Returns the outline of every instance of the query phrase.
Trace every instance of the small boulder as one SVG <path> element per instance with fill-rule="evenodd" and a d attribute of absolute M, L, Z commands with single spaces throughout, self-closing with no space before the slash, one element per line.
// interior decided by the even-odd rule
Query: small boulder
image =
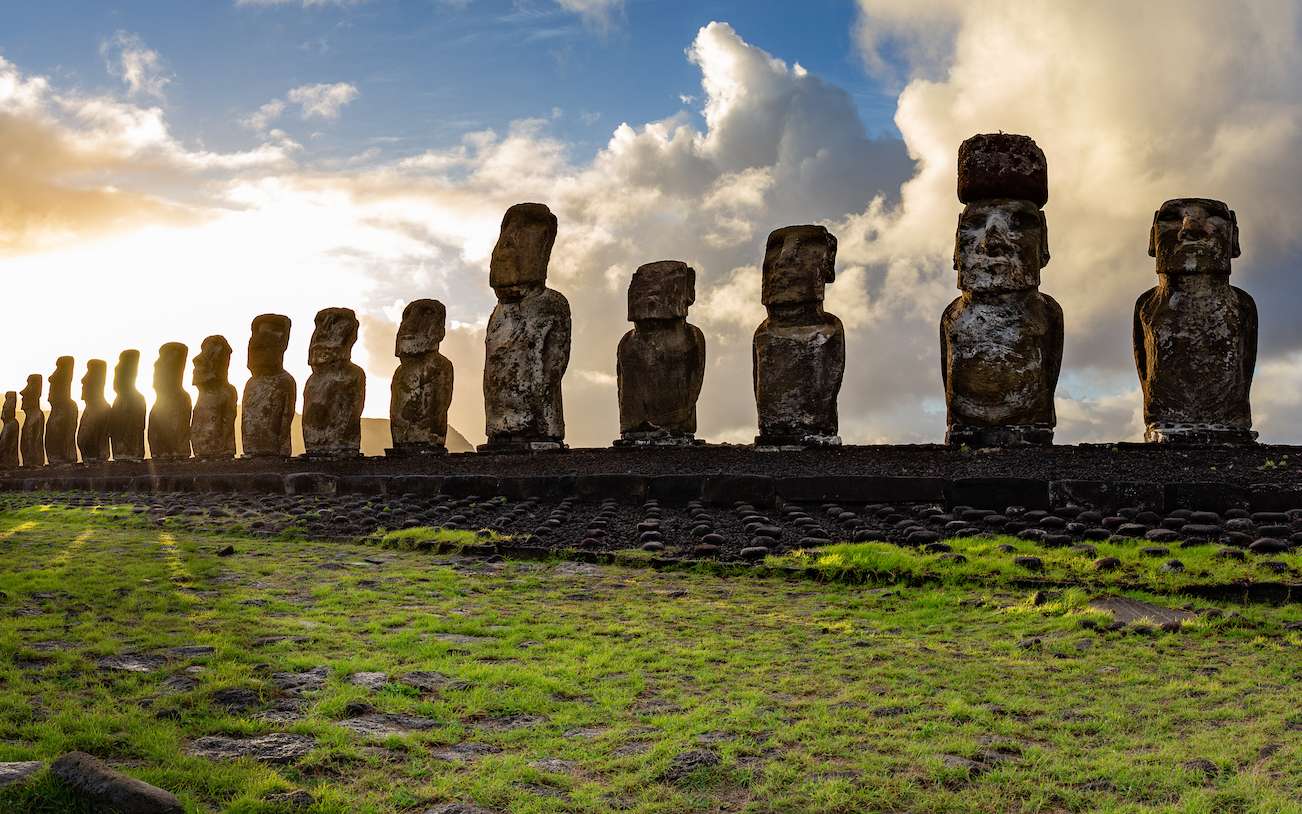
<path fill-rule="evenodd" d="M 77 797 L 90 804 L 92 810 L 114 811 L 120 814 L 183 814 L 184 808 L 178 799 L 171 793 L 113 770 L 94 757 L 83 752 L 70 752 L 55 760 L 51 767 L 51 773 Z"/>

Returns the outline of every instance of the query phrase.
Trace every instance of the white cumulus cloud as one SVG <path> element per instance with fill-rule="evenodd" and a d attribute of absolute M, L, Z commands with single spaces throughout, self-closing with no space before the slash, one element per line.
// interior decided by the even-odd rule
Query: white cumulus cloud
<path fill-rule="evenodd" d="M 124 83 L 132 96 L 150 96 L 163 99 L 166 86 L 173 80 L 171 73 L 166 69 L 158 52 L 146 46 L 140 36 L 124 31 L 117 31 L 114 36 L 101 44 L 100 53 L 105 60 L 107 69 Z"/>

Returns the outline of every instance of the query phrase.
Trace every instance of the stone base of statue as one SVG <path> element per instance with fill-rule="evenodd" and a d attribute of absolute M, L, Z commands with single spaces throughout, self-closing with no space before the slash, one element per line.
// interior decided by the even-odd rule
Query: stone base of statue
<path fill-rule="evenodd" d="M 163 462 L 172 462 L 189 460 L 191 456 L 180 454 L 170 454 L 168 455 L 163 455 L 151 456 L 151 460 Z"/>
<path fill-rule="evenodd" d="M 1027 424 L 991 427 L 958 425 L 951 425 L 946 432 L 946 443 L 952 446 L 966 446 L 976 448 L 990 448 L 1040 446 L 1053 445 L 1054 427 L 1046 424 Z"/>
<path fill-rule="evenodd" d="M 216 455 L 195 455 L 193 460 L 201 462 L 218 462 L 235 460 L 237 456 L 233 453 L 228 454 Z"/>
<path fill-rule="evenodd" d="M 477 451 L 483 453 L 521 453 L 560 452 L 568 450 L 568 446 L 560 439 L 529 437 L 498 436 L 488 439 L 487 443 L 477 446 Z"/>
<path fill-rule="evenodd" d="M 243 460 L 251 460 L 268 462 L 277 461 L 286 461 L 291 460 L 293 456 L 268 453 L 248 453 L 246 452 L 237 457 Z"/>
<path fill-rule="evenodd" d="M 386 457 L 397 458 L 407 458 L 437 455 L 447 455 L 448 451 L 445 445 L 428 443 L 395 443 L 393 447 L 385 450 Z"/>
<path fill-rule="evenodd" d="M 842 438 L 838 435 L 822 435 L 808 434 L 804 435 L 780 436 L 776 435 L 761 435 L 756 437 L 754 444 L 756 451 L 765 452 L 790 451 L 798 451 L 810 448 L 842 446 Z"/>
<path fill-rule="evenodd" d="M 363 454 L 359 450 L 351 448 L 343 449 L 318 449 L 304 452 L 301 457 L 306 460 L 324 461 L 345 460 L 349 460 L 362 458 Z"/>
<path fill-rule="evenodd" d="M 1195 445 L 1250 445 L 1256 443 L 1258 436 L 1257 432 L 1240 427 L 1218 424 L 1155 423 L 1148 426 L 1145 432 L 1145 442 L 1152 443 Z"/>
<path fill-rule="evenodd" d="M 676 433 L 666 430 L 624 431 L 620 437 L 612 442 L 612 447 L 623 448 L 642 448 L 702 446 L 706 443 L 691 433 Z"/>
<path fill-rule="evenodd" d="M 141 463 L 145 460 L 143 457 L 135 456 L 117 456 L 115 455 L 112 460 L 112 463 Z"/>

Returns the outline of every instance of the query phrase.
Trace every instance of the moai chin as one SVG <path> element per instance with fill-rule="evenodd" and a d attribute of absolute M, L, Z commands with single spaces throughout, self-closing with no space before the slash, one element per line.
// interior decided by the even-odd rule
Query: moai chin
<path fill-rule="evenodd" d="M 136 387 L 140 356 L 139 350 L 125 350 L 120 355 L 115 369 L 113 386 L 115 397 L 110 411 L 109 430 L 110 446 L 114 461 L 137 462 L 144 460 L 145 448 L 146 400 Z"/>
<path fill-rule="evenodd" d="M 490 264 L 490 283 L 499 299 L 487 325 L 486 358 L 483 382 L 487 442 L 480 451 L 536 451 L 565 449 L 561 382 L 569 361 L 571 338 L 571 316 L 568 302 L 562 294 L 546 287 L 548 263 L 557 232 L 557 219 L 544 204 L 528 203 L 512 206 L 505 214 Z"/>
<path fill-rule="evenodd" d="M 108 461 L 111 453 L 110 444 L 110 428 L 111 406 L 104 396 L 107 376 L 107 364 L 104 360 L 92 359 L 86 363 L 86 371 L 81 381 L 81 397 L 85 406 L 76 435 L 77 445 L 84 463 L 102 463 Z"/>
<path fill-rule="evenodd" d="M 190 437 L 195 456 L 202 460 L 217 460 L 234 458 L 236 452 L 235 427 L 238 399 L 236 388 L 228 381 L 229 367 L 233 351 L 226 339 L 218 334 L 204 338 L 199 352 L 193 359 L 192 381 L 199 394 L 194 404 L 190 420 Z"/>
<path fill-rule="evenodd" d="M 1139 297 L 1134 308 L 1133 348 L 1144 399 L 1145 439 L 1150 442 L 1243 444 L 1253 442 L 1250 394 L 1257 353 L 1258 316 L 1254 298 L 1229 283 L 1232 259 L 1240 255 L 1236 214 L 1222 201 L 1199 198 L 1167 200 L 1155 214 L 1150 234 L 1149 255 L 1155 258 L 1159 284 Z"/>
<path fill-rule="evenodd" d="M 20 431 L 19 446 L 21 454 L 21 465 L 24 469 L 44 466 L 46 462 L 44 442 L 45 430 L 45 417 L 40 405 L 43 387 L 43 378 L 38 374 L 30 374 L 24 389 L 20 392 L 22 409 L 25 414 Z"/>
<path fill-rule="evenodd" d="M 78 460 L 76 437 L 78 426 L 78 407 L 71 395 L 71 388 L 74 375 L 74 359 L 70 355 L 57 358 L 55 369 L 49 376 L 49 397 L 50 411 L 46 422 L 45 437 L 46 458 L 51 465 L 75 464 Z"/>
<path fill-rule="evenodd" d="M 386 453 L 393 456 L 440 453 L 446 453 L 447 417 L 453 391 L 454 371 L 452 363 L 438 351 L 445 334 L 446 308 L 441 302 L 431 299 L 419 299 L 407 304 L 395 339 L 395 355 L 401 360 L 391 382 L 390 417 L 393 447 Z"/>
<path fill-rule="evenodd" d="M 788 226 L 772 232 L 768 238 L 762 272 L 762 300 L 768 316 L 758 327 L 753 338 L 753 383 L 760 431 L 754 443 L 762 447 L 802 447 L 839 445 L 837 400 L 843 377 L 845 361 L 845 333 L 839 318 L 823 310 L 824 287 L 835 280 L 836 238 L 822 226 Z"/>
<path fill-rule="evenodd" d="M 244 387 L 241 412 L 241 437 L 244 458 L 274 457 L 287 458 L 292 454 L 291 429 L 297 402 L 297 386 L 293 377 L 284 369 L 283 360 L 289 341 L 291 322 L 289 317 L 276 314 L 264 314 L 253 318 L 248 348 L 247 365 L 251 375 Z"/>
<path fill-rule="evenodd" d="M 353 310 L 345 308 L 326 308 L 315 316 L 315 328 L 309 344 L 309 364 L 313 370 L 304 387 L 303 430 L 306 454 L 311 457 L 355 457 L 361 454 L 361 418 L 365 394 L 365 374 L 362 368 L 351 362 L 351 352 L 358 336 L 359 322 Z"/>
<path fill-rule="evenodd" d="M 700 329 L 685 320 L 695 297 L 695 270 L 681 261 L 662 261 L 643 265 L 634 272 L 628 290 L 628 319 L 635 327 L 623 336 L 617 347 L 617 381 L 621 437 L 613 443 L 617 446 L 683 445 L 695 443 L 697 401 L 703 384 L 706 355 L 705 339 Z"/>
<path fill-rule="evenodd" d="M 974 136 L 961 144 L 958 160 L 958 198 L 965 206 L 959 217 L 954 254 L 954 266 L 961 295 L 946 308 L 940 322 L 942 372 L 947 408 L 947 444 L 993 447 L 1051 444 L 1056 421 L 1054 398 L 1063 351 L 1063 318 L 1061 308 L 1051 297 L 1039 291 L 1040 271 L 1049 261 L 1047 225 L 1042 209 L 1048 198 L 1047 163 L 1041 149 L 1027 136 L 1000 133 Z"/>
<path fill-rule="evenodd" d="M 14 469 L 20 466 L 19 446 L 20 442 L 20 425 L 16 417 L 17 407 L 17 392 L 8 390 L 4 395 L 3 406 L 0 410 L 0 469 Z"/>
<path fill-rule="evenodd" d="M 159 355 L 154 367 L 153 385 L 155 393 L 155 400 L 149 414 L 148 427 L 148 439 L 151 458 L 158 460 L 185 460 L 191 456 L 190 424 L 192 407 L 191 398 L 182 385 L 188 353 L 188 346 L 177 342 L 170 342 L 160 346 Z"/>

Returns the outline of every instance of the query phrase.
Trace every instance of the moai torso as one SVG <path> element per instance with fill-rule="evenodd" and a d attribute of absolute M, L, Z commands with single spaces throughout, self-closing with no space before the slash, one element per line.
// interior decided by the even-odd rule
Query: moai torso
<path fill-rule="evenodd" d="M 20 440 L 20 425 L 16 417 L 17 395 L 16 391 L 7 391 L 4 396 L 3 408 L 0 412 L 0 469 L 11 469 L 18 468 L 20 464 L 19 444 Z"/>
<path fill-rule="evenodd" d="M 571 334 L 570 307 L 564 295 L 545 287 L 548 265 L 557 230 L 557 220 L 543 204 L 519 204 L 508 209 L 490 263 L 490 282 L 499 300 L 488 322 L 483 389 L 485 402 L 487 450 L 540 449 L 562 448 L 565 431 L 561 383 L 569 361 Z"/>
<path fill-rule="evenodd" d="M 46 460 L 44 445 L 45 425 L 45 416 L 41 410 L 40 403 L 43 386 L 43 380 L 41 376 L 33 374 L 28 377 L 27 385 L 20 393 L 24 418 L 21 427 L 19 445 L 22 459 L 21 464 L 24 468 L 45 466 Z"/>
<path fill-rule="evenodd" d="M 1165 203 L 1155 217 L 1149 252 L 1158 258 L 1159 285 L 1140 296 L 1135 306 L 1134 351 L 1144 397 L 1146 440 L 1158 442 L 1236 443 L 1253 441 L 1250 393 L 1257 352 L 1257 310 L 1251 295 L 1229 284 L 1230 259 L 1238 254 L 1237 224 L 1233 213 L 1221 202 L 1208 199 L 1176 199 Z"/>
<path fill-rule="evenodd" d="M 696 406 L 703 383 L 706 355 L 705 337 L 697 327 L 686 322 L 689 307 L 694 301 L 695 271 L 684 263 L 672 260 L 644 265 L 635 272 L 628 291 L 628 317 L 636 327 L 623 336 L 617 348 L 617 382 L 622 444 L 655 444 L 692 442 L 697 427 Z"/>
<path fill-rule="evenodd" d="M 404 312 L 395 343 L 395 353 L 401 361 L 391 381 L 390 422 L 393 444 L 392 454 L 446 452 L 447 418 L 453 392 L 454 372 L 451 361 L 440 354 L 438 349 L 445 333 L 446 309 L 436 300 L 423 299 L 410 302 Z"/>
<path fill-rule="evenodd" d="M 122 353 L 115 371 L 114 382 L 115 397 L 110 412 L 109 430 L 111 451 L 115 461 L 140 461 L 144 459 L 145 445 L 146 404 L 144 396 L 135 388 L 139 361 L 139 351 L 129 350 Z"/>
<path fill-rule="evenodd" d="M 79 460 L 76 440 L 79 410 L 71 395 L 74 362 L 72 357 L 65 356 L 58 358 L 55 371 L 49 377 L 50 390 L 49 394 L 50 412 L 47 420 L 45 446 L 49 464 L 74 464 Z"/>
<path fill-rule="evenodd" d="M 358 321 L 351 309 L 329 308 L 318 313 L 309 351 L 309 362 L 313 372 L 306 382 L 304 392 L 303 429 L 306 454 L 316 456 L 360 456 L 361 418 L 365 394 L 365 372 L 350 361 L 351 350 L 357 338 Z"/>
<path fill-rule="evenodd" d="M 197 458 L 208 460 L 229 459 L 236 454 L 235 429 L 238 396 L 235 387 L 228 382 L 228 375 L 232 349 L 223 336 L 211 336 L 204 339 L 199 353 L 194 357 L 192 381 L 199 391 L 190 418 L 190 435 L 194 453 Z"/>
<path fill-rule="evenodd" d="M 181 385 L 189 349 L 182 343 L 167 343 L 161 347 L 154 374 L 155 401 L 150 411 L 147 430 L 151 458 L 161 460 L 187 460 L 191 454 L 190 427 L 192 407 L 191 398 Z"/>
<path fill-rule="evenodd" d="M 111 407 L 104 395 L 107 367 L 105 360 L 92 359 L 87 362 L 87 369 L 82 380 L 82 398 L 84 406 L 76 436 L 78 448 L 84 463 L 100 463 L 108 460 L 111 453 L 109 435 Z"/>
<path fill-rule="evenodd" d="M 290 318 L 281 315 L 265 314 L 254 318 L 248 349 L 248 367 L 252 375 L 246 382 L 241 403 L 241 434 L 244 457 L 289 457 L 292 453 L 291 429 L 297 402 L 297 382 L 283 367 L 283 356 L 287 347 L 291 325 Z"/>
<path fill-rule="evenodd" d="M 758 327 L 752 340 L 753 382 L 760 430 L 755 443 L 760 446 L 811 446 L 840 444 L 837 402 L 845 366 L 845 338 L 841 320 L 823 310 L 824 287 L 835 280 L 836 239 L 821 226 L 794 226 L 777 230 L 769 236 L 763 268 L 762 298 L 769 316 Z"/>
<path fill-rule="evenodd" d="M 959 199 L 965 204 L 956 233 L 954 264 L 962 294 L 947 307 L 940 321 L 942 372 L 947 408 L 947 443 L 980 446 L 1007 446 L 1051 443 L 1056 420 L 1054 397 L 1063 351 L 1063 316 L 1057 301 L 1038 290 L 1041 270 L 1049 260 L 1046 222 L 1042 208 L 1047 199 L 1047 167 L 1043 154 L 1030 138 L 1013 134 L 976 135 L 962 144 L 958 156 Z"/>

